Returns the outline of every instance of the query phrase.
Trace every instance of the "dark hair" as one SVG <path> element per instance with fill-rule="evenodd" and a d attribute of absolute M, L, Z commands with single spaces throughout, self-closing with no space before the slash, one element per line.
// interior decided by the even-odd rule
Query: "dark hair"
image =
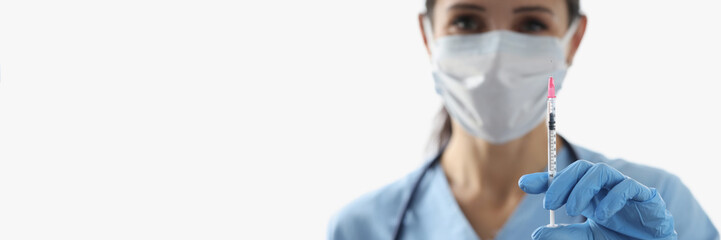
<path fill-rule="evenodd" d="M 567 6 L 568 6 L 569 26 L 574 19 L 580 16 L 580 0 L 566 0 Z M 425 6 L 426 8 L 426 13 L 428 17 L 432 18 L 433 9 L 434 9 L 436 2 L 436 0 L 426 0 Z"/>
<path fill-rule="evenodd" d="M 436 147 L 439 149 L 443 148 L 449 141 L 452 133 L 451 118 L 444 106 L 439 113 L 437 117 L 440 122 L 438 128 L 435 132 L 433 138 L 437 140 Z M 568 8 L 569 22 L 568 21 L 569 28 L 572 21 L 576 18 L 580 16 L 580 0 L 566 0 Z M 432 14 L 436 1 L 437 0 L 426 0 L 426 13 L 430 19 L 432 18 Z"/>

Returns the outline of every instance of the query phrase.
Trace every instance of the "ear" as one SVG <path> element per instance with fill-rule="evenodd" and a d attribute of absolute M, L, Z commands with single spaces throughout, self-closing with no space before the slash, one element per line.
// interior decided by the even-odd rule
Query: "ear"
<path fill-rule="evenodd" d="M 418 18 L 420 32 L 426 49 L 429 56 L 429 58 L 431 54 L 429 46 L 427 37 L 425 33 L 424 26 L 425 22 L 424 20 L 425 14 L 423 13 L 419 13 Z M 432 26 L 427 26 L 430 27 Z"/>
<path fill-rule="evenodd" d="M 576 53 L 579 47 L 584 36 L 587 24 L 587 17 L 583 14 L 579 19 L 578 27 L 576 31 L 576 32 L 571 39 L 568 53 L 567 57 L 567 61 L 569 66 L 572 65 L 573 60 Z"/>

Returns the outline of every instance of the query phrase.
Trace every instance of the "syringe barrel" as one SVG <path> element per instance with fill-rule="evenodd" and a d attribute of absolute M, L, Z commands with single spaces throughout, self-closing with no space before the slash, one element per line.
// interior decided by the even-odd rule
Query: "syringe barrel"
<path fill-rule="evenodd" d="M 556 159 L 557 155 L 556 142 L 556 117 L 557 119 L 556 110 L 556 98 L 548 98 L 547 105 L 547 122 L 548 138 L 548 163 L 549 185 L 556 173 Z"/>

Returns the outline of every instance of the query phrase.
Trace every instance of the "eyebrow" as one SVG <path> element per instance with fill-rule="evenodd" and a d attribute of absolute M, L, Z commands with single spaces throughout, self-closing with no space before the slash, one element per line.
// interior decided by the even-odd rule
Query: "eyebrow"
<path fill-rule="evenodd" d="M 480 11 L 485 12 L 486 10 L 484 7 L 473 4 L 461 3 L 457 4 L 455 4 L 449 7 L 448 10 L 455 9 L 463 9 Z"/>
<path fill-rule="evenodd" d="M 528 12 L 532 12 L 537 11 L 549 13 L 549 14 L 554 15 L 553 11 L 548 8 L 541 6 L 523 6 L 525 7 L 520 7 L 513 10 L 514 15 L 515 14 L 517 13 Z"/>

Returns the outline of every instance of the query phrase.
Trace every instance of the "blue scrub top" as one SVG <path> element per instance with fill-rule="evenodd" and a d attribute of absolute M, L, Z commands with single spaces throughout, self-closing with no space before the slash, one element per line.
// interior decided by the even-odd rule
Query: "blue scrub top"
<path fill-rule="evenodd" d="M 451 191 L 444 172 L 440 164 L 436 164 L 424 177 L 419 186 L 404 220 L 401 239 L 479 239 L 458 205 Z M 392 239 L 404 201 L 411 192 L 412 185 L 421 173 L 422 167 L 401 179 L 376 191 L 364 195 L 346 206 L 331 219 L 328 230 L 328 239 L 339 240 L 360 239 L 364 240 L 375 239 Z M 660 169 L 645 166 L 618 159 L 610 160 L 598 153 L 573 145 L 578 157 L 596 163 L 605 163 L 647 186 L 656 188 L 666 203 L 668 210 L 672 213 L 679 239 L 719 239 L 719 233 L 686 186 L 674 175 Z M 537 228 L 548 224 L 550 214 L 543 207 L 543 194 L 532 195 L 527 193 L 515 211 L 496 235 L 495 239 L 530 239 L 533 231 Z M 564 207 L 556 211 L 556 223 L 581 223 L 586 220 L 581 216 L 573 217 L 567 215 Z M 558 155 L 558 168 L 563 169 L 572 162 L 570 151 L 565 146 Z"/>

